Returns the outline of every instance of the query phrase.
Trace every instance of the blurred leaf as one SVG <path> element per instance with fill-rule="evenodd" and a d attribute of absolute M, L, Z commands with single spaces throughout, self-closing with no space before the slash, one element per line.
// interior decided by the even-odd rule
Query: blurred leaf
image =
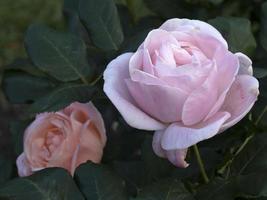
<path fill-rule="evenodd" d="M 264 133 L 260 134 L 256 134 L 249 142 L 245 147 L 234 160 L 231 166 L 230 171 L 231 175 L 247 174 L 249 173 L 263 171 L 267 171 L 267 144 L 266 135 L 267 134 Z"/>
<path fill-rule="evenodd" d="M 231 181 L 218 178 L 215 178 L 209 183 L 203 186 L 197 191 L 196 195 L 196 199 L 199 200 L 234 200 L 234 196 L 233 196 L 237 191 L 237 189 L 233 182 Z"/>
<path fill-rule="evenodd" d="M 146 16 L 147 16 L 155 14 L 152 12 L 147 8 L 145 2 L 144 4 L 144 0 L 129 0 L 125 1 L 127 2 L 126 4 L 128 8 L 129 9 L 134 21 L 137 21 L 142 18 Z"/>
<path fill-rule="evenodd" d="M 189 4 L 185 3 L 185 1 L 183 0 L 163 0 L 165 1 L 159 0 L 144 0 L 144 1 L 149 9 L 150 9 L 161 16 L 168 19 L 169 18 L 177 17 L 190 18 L 190 15 L 191 17 L 194 10 L 195 12 L 195 7 L 194 7 Z"/>
<path fill-rule="evenodd" d="M 261 44 L 263 48 L 267 51 L 267 2 L 266 2 L 262 4 L 261 11 L 261 22 L 260 37 Z"/>
<path fill-rule="evenodd" d="M 266 77 L 259 79 L 259 89 L 260 93 L 257 101 L 256 104 L 253 109 L 256 120 L 258 121 L 260 125 L 262 125 L 266 126 L 267 124 L 267 111 L 266 113 L 267 105 L 267 89 L 266 91 L 267 85 L 267 77 Z"/>
<path fill-rule="evenodd" d="M 267 69 L 263 68 L 255 67 L 253 68 L 254 76 L 257 78 L 263 78 L 267 76 Z"/>
<path fill-rule="evenodd" d="M 8 200 L 57 200 L 61 199 L 68 200 L 83 200 L 84 198 L 75 184 L 72 178 L 67 171 L 57 168 L 50 168 L 37 172 L 33 175 L 26 178 L 18 178 L 11 181 L 7 183 L 2 187 L 0 189 L 0 199 L 4 198 Z"/>
<path fill-rule="evenodd" d="M 1 155 L 0 156 L 0 185 L 1 185 L 7 181 L 11 176 L 12 174 L 13 166 L 11 160 Z"/>
<path fill-rule="evenodd" d="M 42 77 L 45 77 L 46 75 L 45 73 L 34 66 L 28 59 L 24 59 L 18 58 L 19 59 L 15 59 L 14 62 L 7 66 L 6 69 L 8 71 L 19 71 L 26 72 L 31 75 Z"/>
<path fill-rule="evenodd" d="M 79 5 L 79 0 L 64 0 L 63 9 L 65 12 L 70 13 L 78 13 Z"/>
<path fill-rule="evenodd" d="M 242 52 L 248 54 L 254 53 L 253 52 L 256 47 L 256 42 L 254 37 L 251 31 L 251 24 L 249 20 L 245 18 L 229 17 L 217 17 L 217 18 L 209 20 L 208 22 L 220 31 L 228 43 L 229 47 L 232 52 Z"/>
<path fill-rule="evenodd" d="M 196 194 L 196 199 L 199 200 L 233 200 L 238 197 L 251 198 L 267 197 L 267 175 L 266 171 L 261 173 L 256 172 L 248 175 L 233 177 L 227 180 L 217 178 L 213 180 L 209 183 L 201 187 Z"/>
<path fill-rule="evenodd" d="M 67 19 L 68 28 L 69 32 L 73 33 L 74 34 L 83 39 L 86 44 L 90 44 L 90 41 L 89 36 L 85 28 L 81 22 L 79 18 L 78 9 L 79 11 L 79 0 L 64 0 L 63 10 L 64 14 Z"/>
<path fill-rule="evenodd" d="M 235 195 L 239 197 L 251 198 L 266 197 L 267 197 L 267 175 L 266 170 L 262 172 L 254 171 L 253 173 L 243 176 L 241 176 L 237 177 L 235 181 L 237 186 L 238 186 L 238 191 Z"/>
<path fill-rule="evenodd" d="M 75 180 L 86 199 L 95 200 L 128 200 L 127 196 L 125 192 L 125 184 L 123 180 L 122 180 L 115 174 L 109 169 L 103 165 L 90 163 L 89 162 L 81 165 L 76 169 L 75 174 Z"/>
<path fill-rule="evenodd" d="M 79 14 L 82 21 L 84 23 L 90 34 L 91 39 L 96 46 L 105 50 L 118 50 L 120 45 L 123 40 L 123 33 L 121 27 L 120 21 L 115 4 L 114 4 L 113 0 L 80 0 L 79 9 Z"/>
<path fill-rule="evenodd" d="M 29 110 L 30 113 L 38 113 L 46 111 L 56 111 L 66 106 L 75 101 L 78 101 L 83 103 L 88 102 L 91 100 L 96 91 L 94 87 L 86 85 L 78 84 L 65 84 L 55 89 L 48 94 L 46 96 L 42 97 L 32 104 L 32 105 Z"/>
<path fill-rule="evenodd" d="M 83 41 L 79 38 L 69 33 L 58 32 L 43 26 L 35 24 L 35 25 L 30 26 L 26 34 L 25 42 L 28 53 L 31 59 L 36 66 L 41 70 L 45 72 L 59 80 L 64 81 L 70 81 L 80 79 L 84 82 L 86 82 L 86 78 L 90 73 L 90 67 L 87 62 L 86 47 Z"/>
<path fill-rule="evenodd" d="M 27 103 L 28 101 L 32 101 L 46 94 L 51 90 L 52 90 L 55 85 L 52 82 L 45 78 L 41 78 L 29 75 L 22 73 L 6 73 L 3 84 L 4 90 L 10 102 L 15 104 L 18 103 Z"/>
<path fill-rule="evenodd" d="M 145 188 L 138 194 L 137 198 L 133 198 L 132 200 L 180 200 L 191 200 L 195 199 L 193 197 L 180 181 L 166 179 L 168 180 L 162 180 Z"/>
<path fill-rule="evenodd" d="M 125 40 L 125 41 L 122 46 L 121 51 L 124 52 L 132 52 L 137 50 L 137 49 L 142 43 L 146 37 L 149 31 L 150 30 L 144 30 L 146 31 L 141 31 L 139 32 L 135 35 Z"/>
<path fill-rule="evenodd" d="M 140 187 L 145 185 L 147 183 L 146 172 L 143 161 L 115 161 L 112 166 L 113 166 L 113 168 L 119 176 L 123 178 L 126 182 L 126 188 L 129 194 L 131 194 L 131 196 L 136 196 L 138 190 L 140 190 Z"/>
<path fill-rule="evenodd" d="M 23 142 L 24 132 L 27 126 L 29 125 L 30 121 L 13 121 L 9 123 L 10 129 L 10 131 L 12 135 L 12 140 L 14 151 L 17 157 L 19 155 L 23 152 Z"/>
<path fill-rule="evenodd" d="M 164 159 L 157 156 L 154 152 L 152 148 L 152 137 L 148 135 L 142 146 L 141 152 L 142 154 L 142 160 L 144 161 L 146 173 L 146 179 L 148 179 L 148 181 L 157 180 L 163 177 L 165 177 L 171 174 L 172 170 L 176 169 L 175 168 L 167 159 Z"/>

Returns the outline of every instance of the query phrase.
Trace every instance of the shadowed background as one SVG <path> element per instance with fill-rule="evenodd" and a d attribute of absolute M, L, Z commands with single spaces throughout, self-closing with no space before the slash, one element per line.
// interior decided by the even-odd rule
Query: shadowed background
<path fill-rule="evenodd" d="M 28 27 L 30 23 L 38 22 L 48 24 L 53 27 L 61 28 L 63 26 L 62 20 L 63 18 L 61 9 L 63 0 L 55 0 L 51 1 L 43 0 L 18 0 L 14 1 L 6 0 L 1 0 L 0 3 L 0 69 L 0 86 L 2 82 L 2 75 L 4 67 L 18 57 L 25 57 L 26 55 L 23 42 L 24 34 Z M 15 117 L 17 112 L 19 112 L 19 106 L 11 107 L 6 100 L 0 88 L 0 151 L 8 146 L 10 141 L 9 142 L 10 135 L 8 129 L 8 122 Z"/>

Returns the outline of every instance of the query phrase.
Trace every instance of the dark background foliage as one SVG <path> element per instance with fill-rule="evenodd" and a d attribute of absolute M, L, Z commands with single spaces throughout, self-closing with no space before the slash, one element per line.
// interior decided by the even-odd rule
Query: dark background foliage
<path fill-rule="evenodd" d="M 267 23 L 267 2 L 260 0 L 117 0 L 73 0 L 57 1 L 25 0 L 13 1 L 1 0 L 0 5 L 1 43 L 0 60 L 2 81 L 0 131 L 0 199 L 90 199 L 115 200 L 134 199 L 141 200 L 220 199 L 224 200 L 239 199 L 267 199 L 267 114 Z M 260 97 L 251 113 L 236 126 L 209 140 L 200 143 L 199 148 L 211 181 L 207 184 L 203 184 L 193 151 L 189 151 L 187 159 L 191 166 L 185 169 L 174 168 L 169 162 L 154 155 L 151 145 L 152 133 L 138 130 L 129 127 L 103 93 L 102 73 L 109 61 L 121 53 L 135 50 L 144 39 L 149 31 L 157 27 L 166 20 L 173 17 L 205 20 L 217 28 L 227 40 L 231 51 L 236 52 L 240 51 L 250 56 L 253 61 L 254 73 L 260 82 Z M 87 102 L 91 99 L 103 115 L 106 124 L 108 139 L 102 164 L 96 165 L 88 162 L 77 169 L 73 178 L 63 169 L 46 169 L 26 178 L 17 178 L 15 159 L 22 151 L 22 140 L 24 128 L 33 120 L 36 113 L 57 110 L 74 101 Z"/>

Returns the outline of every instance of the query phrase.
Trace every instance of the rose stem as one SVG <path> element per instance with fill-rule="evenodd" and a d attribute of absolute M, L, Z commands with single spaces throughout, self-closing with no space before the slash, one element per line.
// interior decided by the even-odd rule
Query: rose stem
<path fill-rule="evenodd" d="M 198 164 L 201 172 L 201 174 L 205 183 L 208 183 L 209 181 L 209 179 L 206 173 L 204 165 L 199 152 L 197 145 L 195 145 L 197 144 L 193 145 L 193 149 L 196 157 L 197 159 Z"/>

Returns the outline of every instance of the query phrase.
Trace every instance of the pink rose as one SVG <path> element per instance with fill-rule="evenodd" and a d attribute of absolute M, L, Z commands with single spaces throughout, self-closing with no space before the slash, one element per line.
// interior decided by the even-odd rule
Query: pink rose
<path fill-rule="evenodd" d="M 17 159 L 18 172 L 20 176 L 27 176 L 39 170 L 50 167 L 61 167 L 67 169 L 72 175 L 74 172 L 76 167 L 89 160 L 96 163 L 100 162 L 102 157 L 103 151 L 106 141 L 106 134 L 103 120 L 101 115 L 91 102 L 86 104 L 75 102 L 64 109 L 53 113 L 43 113 L 36 116 L 36 118 L 25 131 L 24 138 L 24 151 Z"/>
<path fill-rule="evenodd" d="M 156 154 L 161 157 L 167 157 L 175 166 L 184 167 L 188 165 L 185 161 L 187 148 L 203 140 L 210 138 L 237 123 L 248 113 L 257 99 L 259 83 L 252 75 L 252 62 L 247 56 L 241 53 L 233 53 L 229 51 L 227 43 L 220 33 L 212 26 L 202 21 L 185 19 L 169 19 L 160 28 L 151 31 L 135 53 L 124 53 L 109 63 L 104 73 L 104 91 L 122 115 L 128 124 L 135 128 L 147 130 L 154 130 L 153 147 Z"/>

